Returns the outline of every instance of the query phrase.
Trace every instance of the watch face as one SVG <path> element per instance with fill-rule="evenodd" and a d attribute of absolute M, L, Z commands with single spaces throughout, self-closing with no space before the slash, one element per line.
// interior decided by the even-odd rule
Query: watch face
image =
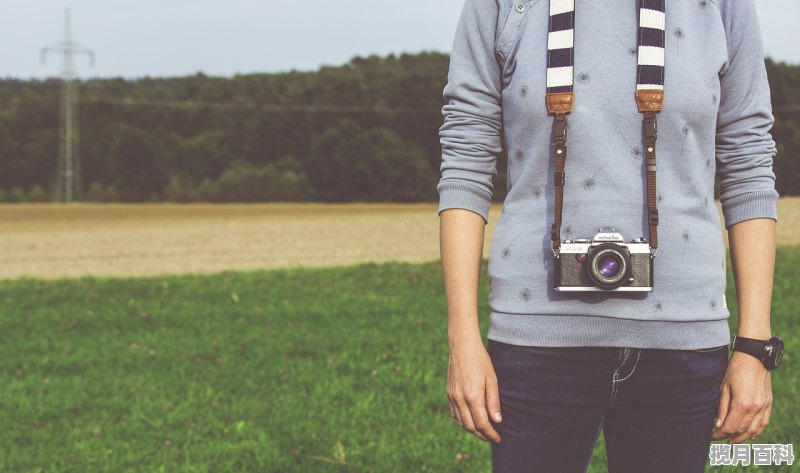
<path fill-rule="evenodd" d="M 766 358 L 771 366 L 771 369 L 777 368 L 781 361 L 784 349 L 783 342 L 779 337 L 772 337 L 768 342 L 765 348 Z"/>
<path fill-rule="evenodd" d="M 776 339 L 775 347 L 776 351 L 774 364 L 776 368 L 780 363 L 783 355 L 784 347 L 783 341 L 779 338 L 775 337 Z"/>

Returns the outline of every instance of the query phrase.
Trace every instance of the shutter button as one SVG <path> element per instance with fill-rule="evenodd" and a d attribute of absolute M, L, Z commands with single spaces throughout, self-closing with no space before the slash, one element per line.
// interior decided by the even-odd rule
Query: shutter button
<path fill-rule="evenodd" d="M 521 13 L 523 13 L 524 12 L 526 7 L 525 2 L 521 1 L 518 1 L 515 6 L 515 8 L 516 12 Z"/>

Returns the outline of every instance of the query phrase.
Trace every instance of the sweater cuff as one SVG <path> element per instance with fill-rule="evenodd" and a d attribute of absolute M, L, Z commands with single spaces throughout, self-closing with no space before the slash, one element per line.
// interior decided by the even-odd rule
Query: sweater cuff
<path fill-rule="evenodd" d="M 488 216 L 491 203 L 492 195 L 487 193 L 482 189 L 474 185 L 460 181 L 442 181 L 436 186 L 440 196 L 438 214 L 445 210 L 452 208 L 459 208 L 472 211 L 480 215 L 484 220 L 486 225 L 488 222 Z"/>
<path fill-rule="evenodd" d="M 733 225 L 741 221 L 757 218 L 771 218 L 777 221 L 778 217 L 777 210 L 777 198 L 780 196 L 776 190 L 767 190 L 765 191 L 754 191 L 741 194 L 728 200 L 723 204 L 721 204 L 725 222 L 725 229 L 727 230 Z"/>

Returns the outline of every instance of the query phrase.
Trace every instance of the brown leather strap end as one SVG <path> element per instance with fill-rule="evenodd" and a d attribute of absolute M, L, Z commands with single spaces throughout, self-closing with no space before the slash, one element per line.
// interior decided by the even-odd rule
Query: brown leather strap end
<path fill-rule="evenodd" d="M 640 112 L 653 111 L 657 112 L 662 109 L 664 97 L 664 91 L 660 89 L 642 89 L 640 90 L 636 90 L 636 100 L 638 108 Z"/>
<path fill-rule="evenodd" d="M 546 93 L 546 99 L 547 109 L 549 113 L 568 113 L 572 111 L 572 106 L 574 97 L 573 92 L 557 92 L 553 93 Z"/>

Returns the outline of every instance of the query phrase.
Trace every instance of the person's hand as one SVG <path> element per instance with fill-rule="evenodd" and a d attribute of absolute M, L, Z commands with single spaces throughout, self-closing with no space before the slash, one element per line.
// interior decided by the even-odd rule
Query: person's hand
<path fill-rule="evenodd" d="M 724 378 L 721 385 L 721 395 L 716 424 L 717 428 L 711 435 L 711 440 L 718 440 L 729 437 L 728 444 L 739 443 L 744 440 L 754 439 L 763 432 L 768 424 L 773 400 L 770 373 L 757 358 L 745 353 L 734 351 L 729 361 Z"/>
<path fill-rule="evenodd" d="M 497 379 L 490 357 L 479 338 L 475 341 L 455 343 L 451 346 L 449 358 L 447 387 L 446 392 L 449 401 L 451 416 L 465 429 L 483 440 L 488 441 L 500 442 L 500 437 L 490 422 L 487 413 L 487 403 L 488 411 L 496 423 L 501 421 L 499 396 Z"/>

